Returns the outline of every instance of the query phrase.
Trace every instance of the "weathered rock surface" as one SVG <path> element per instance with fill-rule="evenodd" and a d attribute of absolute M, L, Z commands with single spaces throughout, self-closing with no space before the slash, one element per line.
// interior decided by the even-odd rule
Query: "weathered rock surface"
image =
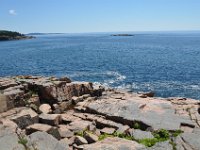
<path fill-rule="evenodd" d="M 7 150 L 11 149 L 22 150 L 29 148 L 31 150 L 63 150 L 69 149 L 70 150 L 122 150 L 172 150 L 176 147 L 177 150 L 199 150 L 200 128 L 200 101 L 183 98 L 170 98 L 166 99 L 153 97 L 153 93 L 131 93 L 109 89 L 105 91 L 103 87 L 87 82 L 73 82 L 67 78 L 44 77 L 34 76 L 18 76 L 14 77 L 0 78 L 0 149 Z M 170 136 L 160 142 L 150 143 L 155 141 L 155 133 L 162 129 L 164 129 L 162 135 L 169 134 Z M 149 145 L 153 147 L 147 147 L 141 144 Z"/>
<path fill-rule="evenodd" d="M 123 139 L 117 138 L 108 138 L 100 142 L 98 142 L 94 144 L 86 145 L 84 146 L 84 150 L 141 150 L 145 149 L 145 146 L 142 145 L 135 142 L 136 141 L 131 141 Z"/>
<path fill-rule="evenodd" d="M 115 98 L 108 98 L 111 96 L 104 97 L 98 100 L 92 102 L 87 105 L 86 108 L 87 112 L 99 114 L 106 116 L 109 119 L 114 121 L 119 122 L 124 124 L 126 121 L 126 124 L 133 125 L 133 122 L 140 122 L 144 128 L 148 128 L 149 127 L 153 129 L 154 130 L 162 129 L 173 130 L 179 130 L 181 126 L 182 125 L 186 125 L 194 128 L 195 125 L 193 121 L 190 120 L 189 116 L 179 116 L 174 108 L 174 107 L 170 101 L 154 99 L 152 98 L 147 99 L 143 99 L 138 97 L 132 97 L 131 95 L 127 95 L 127 100 L 113 99 Z"/>

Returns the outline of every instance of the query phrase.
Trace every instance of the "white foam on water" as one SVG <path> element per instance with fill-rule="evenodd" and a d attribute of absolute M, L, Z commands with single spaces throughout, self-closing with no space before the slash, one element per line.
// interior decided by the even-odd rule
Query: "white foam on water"
<path fill-rule="evenodd" d="M 98 72 L 94 73 L 84 72 L 78 72 L 71 74 L 67 75 L 71 78 L 86 77 L 88 77 L 92 79 L 92 78 L 96 77 L 98 78 L 99 76 L 100 80 L 102 80 L 101 83 L 102 84 L 106 86 L 111 86 L 116 83 L 119 82 L 121 82 L 125 80 L 126 78 L 127 77 L 123 75 L 118 72 L 114 71 L 106 71 L 104 72 Z"/>
<path fill-rule="evenodd" d="M 126 76 L 120 74 L 120 73 L 112 71 L 108 71 L 107 70 L 106 75 L 108 75 L 112 77 L 112 79 L 105 80 L 104 83 L 110 84 L 114 84 L 114 83 L 122 81 L 126 79 Z"/>

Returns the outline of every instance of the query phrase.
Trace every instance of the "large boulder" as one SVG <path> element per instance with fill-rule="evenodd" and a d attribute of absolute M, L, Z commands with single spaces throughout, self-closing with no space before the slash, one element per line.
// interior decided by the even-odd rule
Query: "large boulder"
<path fill-rule="evenodd" d="M 55 81 L 51 83 L 49 82 L 44 84 L 38 85 L 38 91 L 41 99 L 47 100 L 49 101 L 62 101 L 71 100 L 73 96 L 80 96 L 84 94 L 90 94 L 92 91 L 93 90 L 92 83 L 86 82 L 77 82 L 67 83 L 64 81 L 59 81 L 55 82 Z M 53 103 L 55 102 L 51 102 Z"/>

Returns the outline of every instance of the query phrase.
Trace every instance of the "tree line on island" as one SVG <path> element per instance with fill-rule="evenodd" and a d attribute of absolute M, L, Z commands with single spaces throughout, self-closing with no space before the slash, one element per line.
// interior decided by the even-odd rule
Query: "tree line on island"
<path fill-rule="evenodd" d="M 32 36 L 27 36 L 24 34 L 22 34 L 18 32 L 14 31 L 0 30 L 0 41 L 16 40 L 27 39 L 35 38 Z"/>

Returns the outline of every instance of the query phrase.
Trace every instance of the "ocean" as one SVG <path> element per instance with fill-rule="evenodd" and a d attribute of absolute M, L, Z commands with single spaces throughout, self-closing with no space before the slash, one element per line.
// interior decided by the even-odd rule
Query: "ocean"
<path fill-rule="evenodd" d="M 61 34 L 39 35 L 34 39 L 28 40 L 10 41 L 0 42 L 0 76 L 31 75 L 54 76 L 60 77 L 67 76 L 74 80 L 83 81 L 89 81 L 101 84 L 108 87 L 123 89 L 130 91 L 137 92 L 144 91 L 142 92 L 153 91 L 159 97 L 183 97 L 200 99 L 200 33 L 138 33 L 133 36 L 113 36 L 109 33 L 103 33 L 101 34 Z"/>

